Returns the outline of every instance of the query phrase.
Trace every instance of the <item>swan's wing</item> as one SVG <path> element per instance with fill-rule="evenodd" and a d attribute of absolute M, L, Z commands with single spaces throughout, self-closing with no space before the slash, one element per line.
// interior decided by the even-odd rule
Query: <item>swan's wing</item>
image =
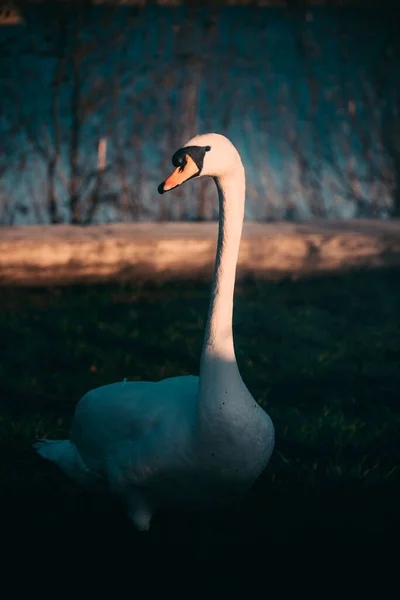
<path fill-rule="evenodd" d="M 128 476 L 132 482 L 140 483 L 154 473 L 156 466 L 160 471 L 178 455 L 185 452 L 185 445 L 192 432 L 198 389 L 198 377 L 187 377 L 168 378 L 157 383 L 147 382 L 132 382 L 112 384 L 98 388 L 86 394 L 78 404 L 72 425 L 70 439 L 75 445 L 88 468 L 106 477 L 116 486 L 118 481 L 121 486 Z"/>

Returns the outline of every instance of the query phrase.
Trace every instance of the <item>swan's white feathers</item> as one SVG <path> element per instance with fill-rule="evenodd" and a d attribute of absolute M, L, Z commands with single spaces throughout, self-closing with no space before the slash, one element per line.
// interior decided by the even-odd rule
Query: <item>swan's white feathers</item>
<path fill-rule="evenodd" d="M 138 382 L 116 383 L 95 389 L 84 396 L 77 407 L 70 435 L 71 440 L 76 446 L 83 461 L 91 471 L 107 479 L 112 490 L 116 491 L 129 484 L 143 486 L 150 485 L 151 480 L 167 469 L 178 470 L 191 460 L 191 440 L 193 436 L 195 414 L 198 391 L 198 377 L 186 376 L 166 379 L 159 382 Z"/>
<path fill-rule="evenodd" d="M 67 440 L 55 440 L 39 439 L 33 446 L 41 456 L 46 459 L 56 463 L 61 470 L 77 484 L 87 489 L 97 489 L 101 490 L 105 488 L 105 482 L 89 469 L 82 459 L 74 444 Z"/>

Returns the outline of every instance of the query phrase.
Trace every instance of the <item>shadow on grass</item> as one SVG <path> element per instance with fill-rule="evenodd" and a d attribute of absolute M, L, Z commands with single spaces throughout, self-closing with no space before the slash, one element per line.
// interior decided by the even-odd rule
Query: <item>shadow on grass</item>
<path fill-rule="evenodd" d="M 73 538 L 89 550 L 103 545 L 105 553 L 122 539 L 139 547 L 189 542 L 200 552 L 212 545 L 268 543 L 300 546 L 305 537 L 320 543 L 335 539 L 364 544 L 373 539 L 394 537 L 399 531 L 398 507 L 400 503 L 399 467 L 400 311 L 400 270 L 361 271 L 340 276 L 274 283 L 247 281 L 238 284 L 235 302 L 235 340 L 238 363 L 244 380 L 259 403 L 267 409 L 276 426 L 276 448 L 269 467 L 252 491 L 236 505 L 218 512 L 202 515 L 159 513 L 148 535 L 136 533 L 120 508 L 107 499 L 78 490 L 56 468 L 37 457 L 30 446 L 37 436 L 66 437 L 76 403 L 87 390 L 122 378 L 152 380 L 178 375 L 197 374 L 208 302 L 209 285 L 190 282 L 148 286 L 126 285 L 32 289 L 0 288 L 0 336 L 2 340 L 0 362 L 0 488 L 4 516 L 11 532 L 19 531 L 19 540 L 44 538 L 48 544 Z"/>

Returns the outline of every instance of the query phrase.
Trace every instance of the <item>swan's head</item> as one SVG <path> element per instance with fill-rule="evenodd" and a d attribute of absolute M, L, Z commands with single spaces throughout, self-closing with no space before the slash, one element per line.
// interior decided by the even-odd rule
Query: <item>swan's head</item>
<path fill-rule="evenodd" d="M 160 195 L 175 188 L 191 178 L 204 176 L 219 177 L 231 174 L 238 169 L 243 168 L 240 157 L 235 147 L 224 135 L 212 133 L 195 136 L 189 141 L 173 155 L 172 160 L 175 169 L 169 177 L 159 185 L 158 190 Z"/>

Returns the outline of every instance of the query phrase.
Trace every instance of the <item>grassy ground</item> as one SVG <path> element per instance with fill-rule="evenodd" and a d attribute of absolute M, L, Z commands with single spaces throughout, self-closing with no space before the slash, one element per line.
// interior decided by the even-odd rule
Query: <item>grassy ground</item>
<path fill-rule="evenodd" d="M 66 437 L 77 400 L 89 389 L 123 378 L 153 380 L 169 376 L 197 373 L 210 286 L 202 284 L 172 284 L 160 286 L 109 286 L 32 289 L 0 289 L 0 483 L 3 524 L 21 541 L 43 540 L 50 546 L 66 539 L 77 540 L 87 548 L 117 546 L 122 538 L 135 546 L 191 541 L 199 549 L 226 542 L 231 545 L 247 543 L 300 544 L 305 540 L 353 542 L 387 538 L 399 532 L 398 507 L 400 503 L 400 409 L 400 271 L 382 270 L 325 278 L 275 283 L 238 283 L 235 308 L 235 331 L 238 362 L 244 379 L 257 401 L 268 410 L 276 426 L 276 449 L 267 471 L 247 498 L 217 514 L 199 515 L 158 514 L 148 535 L 136 533 L 118 505 L 79 490 L 51 465 L 37 457 L 30 446 L 38 436 Z"/>

